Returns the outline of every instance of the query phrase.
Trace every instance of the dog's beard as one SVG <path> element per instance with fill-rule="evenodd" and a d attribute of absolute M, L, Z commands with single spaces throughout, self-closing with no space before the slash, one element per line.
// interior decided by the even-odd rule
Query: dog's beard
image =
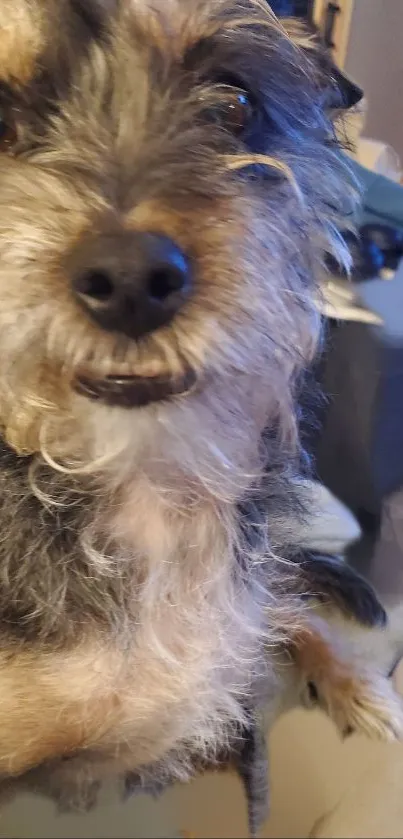
<path fill-rule="evenodd" d="M 187 360 L 195 386 L 184 393 L 165 393 L 143 408 L 125 408 L 109 405 L 107 400 L 93 400 L 77 393 L 75 370 L 59 376 L 45 360 L 38 366 L 38 357 L 28 351 L 19 355 L 21 389 L 9 382 L 9 401 L 3 399 L 3 417 L 7 403 L 9 408 L 5 423 L 8 443 L 20 453 L 40 453 L 54 468 L 75 473 L 95 473 L 107 470 L 120 482 L 124 482 L 139 469 L 153 475 L 153 479 L 168 486 L 179 480 L 202 487 L 213 495 L 237 500 L 255 480 L 261 467 L 259 447 L 261 435 L 266 425 L 279 426 L 290 452 L 297 439 L 292 384 L 296 366 L 294 354 L 283 354 L 279 348 L 273 348 L 272 336 L 265 333 L 265 318 L 237 336 L 236 344 L 229 340 L 207 358 L 210 362 L 197 369 L 195 357 L 188 353 Z M 155 376 L 152 356 L 148 368 L 154 374 L 147 376 L 144 361 L 140 383 L 145 389 L 154 387 Z M 167 381 L 174 382 L 184 375 L 178 365 Z"/>

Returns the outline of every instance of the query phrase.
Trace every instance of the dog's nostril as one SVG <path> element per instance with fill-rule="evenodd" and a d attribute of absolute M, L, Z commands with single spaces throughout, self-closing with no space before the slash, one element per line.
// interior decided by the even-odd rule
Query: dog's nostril
<path fill-rule="evenodd" d="M 170 295 L 183 290 L 186 277 L 185 273 L 178 268 L 167 266 L 161 266 L 154 269 L 150 274 L 148 284 L 148 292 L 151 299 L 162 302 L 167 299 Z"/>
<path fill-rule="evenodd" d="M 89 271 L 81 277 L 76 287 L 77 292 L 81 295 L 95 302 L 104 303 L 110 300 L 114 293 L 114 285 L 112 280 L 108 274 L 100 270 L 95 271 Z"/>

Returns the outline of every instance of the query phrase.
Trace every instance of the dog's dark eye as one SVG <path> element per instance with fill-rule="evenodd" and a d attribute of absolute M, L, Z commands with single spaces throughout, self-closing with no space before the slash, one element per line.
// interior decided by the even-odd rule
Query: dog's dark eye
<path fill-rule="evenodd" d="M 7 116 L 0 107 L 0 152 L 9 152 L 17 139 L 17 131 L 15 121 Z"/>
<path fill-rule="evenodd" d="M 238 136 L 245 132 L 252 120 L 254 113 L 254 108 L 249 94 L 241 88 L 234 87 L 229 85 L 221 85 L 216 87 L 217 97 L 217 103 L 212 106 L 208 109 L 209 118 L 213 121 L 221 125 L 226 129 L 235 135 Z"/>

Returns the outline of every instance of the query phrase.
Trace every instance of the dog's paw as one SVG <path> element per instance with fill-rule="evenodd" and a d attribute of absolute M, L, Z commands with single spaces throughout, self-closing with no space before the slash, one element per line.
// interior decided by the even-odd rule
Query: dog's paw
<path fill-rule="evenodd" d="M 362 669 L 349 655 L 349 650 L 327 624 L 315 616 L 309 628 L 299 630 L 294 636 L 294 645 L 293 656 L 302 678 L 302 702 L 307 706 L 317 705 L 323 709 L 334 722 L 343 736 L 352 731 L 359 731 L 373 738 L 390 741 L 403 739 L 403 702 L 395 690 L 391 681 L 374 668 Z"/>
<path fill-rule="evenodd" d="M 332 683 L 331 690 L 326 689 L 325 696 L 318 691 L 320 704 L 325 705 L 327 712 L 332 719 L 343 736 L 353 732 L 360 732 L 372 738 L 387 741 L 403 740 L 403 702 L 395 692 L 391 683 L 383 676 L 379 675 L 371 678 L 361 677 L 340 679 L 339 684 Z"/>

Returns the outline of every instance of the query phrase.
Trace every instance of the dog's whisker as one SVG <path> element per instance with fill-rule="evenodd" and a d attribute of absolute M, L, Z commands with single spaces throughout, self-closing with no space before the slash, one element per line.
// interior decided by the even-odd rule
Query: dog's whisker
<path fill-rule="evenodd" d="M 284 162 L 270 156 L 261 154 L 245 155 L 240 154 L 226 158 L 226 165 L 229 170 L 241 170 L 252 166 L 261 166 L 280 171 L 291 185 L 293 190 L 301 203 L 304 203 L 303 194 L 299 187 L 294 174 L 289 166 Z"/>

